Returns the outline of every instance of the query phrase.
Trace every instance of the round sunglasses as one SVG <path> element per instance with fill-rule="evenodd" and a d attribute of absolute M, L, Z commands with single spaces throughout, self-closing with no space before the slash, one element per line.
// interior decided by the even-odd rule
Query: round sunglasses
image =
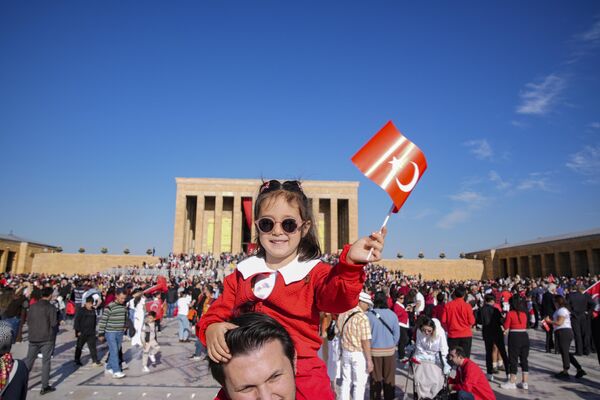
<path fill-rule="evenodd" d="M 256 225 L 259 231 L 263 233 L 268 233 L 272 232 L 278 222 L 285 233 L 291 234 L 296 232 L 305 222 L 299 224 L 295 219 L 291 218 L 286 218 L 281 221 L 277 221 L 272 218 L 268 217 L 262 217 L 256 221 Z"/>

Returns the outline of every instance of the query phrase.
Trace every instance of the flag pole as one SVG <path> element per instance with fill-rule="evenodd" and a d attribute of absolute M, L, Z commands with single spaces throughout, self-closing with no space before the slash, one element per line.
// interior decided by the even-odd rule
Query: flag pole
<path fill-rule="evenodd" d="M 390 216 L 391 216 L 395 209 L 395 205 L 393 202 L 392 205 L 388 213 L 385 218 L 381 227 L 379 231 L 379 233 L 381 233 L 383 229 L 387 224 L 389 220 Z M 373 252 L 373 248 L 371 248 L 368 254 L 367 259 L 367 263 L 368 263 L 371 257 Z"/>

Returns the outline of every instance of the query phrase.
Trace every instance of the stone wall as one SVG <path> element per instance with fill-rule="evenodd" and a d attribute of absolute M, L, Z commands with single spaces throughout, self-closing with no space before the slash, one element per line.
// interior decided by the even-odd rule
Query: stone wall
<path fill-rule="evenodd" d="M 484 265 L 482 260 L 456 259 L 402 259 L 398 260 L 383 260 L 378 263 L 385 266 L 390 270 L 394 271 L 398 270 L 407 275 L 415 275 L 422 274 L 423 279 L 432 280 L 442 279 L 449 280 L 455 280 L 480 279 L 484 278 Z"/>
<path fill-rule="evenodd" d="M 135 255 L 81 254 L 50 253 L 41 253 L 35 255 L 33 259 L 32 272 L 36 273 L 57 274 L 63 273 L 71 275 L 74 274 L 90 274 L 107 270 L 115 266 L 141 265 L 144 261 L 149 264 L 154 264 L 160 261 L 158 257 Z"/>

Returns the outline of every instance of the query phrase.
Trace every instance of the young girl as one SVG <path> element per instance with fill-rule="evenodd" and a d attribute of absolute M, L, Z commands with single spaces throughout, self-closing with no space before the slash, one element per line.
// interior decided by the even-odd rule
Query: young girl
<path fill-rule="evenodd" d="M 209 357 L 216 362 L 227 362 L 231 357 L 225 342 L 225 333 L 236 326 L 225 322 L 235 314 L 250 311 L 262 312 L 274 318 L 286 328 L 294 342 L 297 355 L 296 376 L 297 400 L 313 399 L 333 400 L 334 396 L 324 362 L 316 356 L 322 342 L 318 332 L 319 312 L 342 313 L 356 306 L 365 278 L 363 268 L 371 248 L 373 252 L 369 261 L 379 261 L 383 247 L 385 231 L 360 239 L 351 246 L 345 246 L 338 264 L 334 267 L 319 260 L 321 254 L 310 204 L 298 181 L 288 181 L 281 183 L 275 179 L 263 183 L 260 187 L 254 211 L 258 236 L 258 255 L 240 262 L 235 272 L 225 278 L 223 292 L 201 319 L 200 338 L 207 346 Z"/>
<path fill-rule="evenodd" d="M 155 323 L 156 315 L 155 311 L 149 311 L 144 321 L 141 334 L 141 341 L 143 349 L 142 363 L 143 367 L 143 372 L 149 372 L 148 363 L 148 357 L 153 365 L 156 361 L 155 356 L 160 348 L 157 341 L 156 334 L 157 327 Z"/>

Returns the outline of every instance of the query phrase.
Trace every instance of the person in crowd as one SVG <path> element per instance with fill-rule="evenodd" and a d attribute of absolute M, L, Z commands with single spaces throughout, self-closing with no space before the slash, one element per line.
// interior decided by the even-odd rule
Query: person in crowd
<path fill-rule="evenodd" d="M 509 380 L 500 386 L 504 389 L 514 389 L 519 388 L 528 390 L 528 359 L 530 345 L 527 330 L 527 316 L 526 307 L 519 295 L 514 295 L 509 299 L 510 309 L 504 322 L 504 331 L 508 338 L 509 374 Z M 516 380 L 519 360 L 521 365 L 522 375 L 522 382 L 516 384 Z"/>
<path fill-rule="evenodd" d="M 545 320 L 551 319 L 554 314 L 556 310 L 555 307 L 554 296 L 556 292 L 556 285 L 552 283 L 547 286 L 546 290 L 542 296 L 541 313 L 541 317 Z M 546 322 L 545 327 L 546 336 L 545 345 L 545 349 L 546 353 L 550 353 L 554 348 L 554 329 L 552 324 Z"/>
<path fill-rule="evenodd" d="M 570 313 L 566 299 L 560 295 L 554 295 L 554 301 L 556 310 L 551 318 L 546 316 L 546 322 L 552 326 L 556 336 L 555 343 L 557 351 L 561 354 L 563 370 L 554 375 L 556 378 L 563 379 L 569 377 L 568 371 L 571 364 L 577 368 L 576 377 L 580 378 L 587 375 L 572 353 L 569 351 L 571 343 L 573 339 L 573 330 L 572 330 Z"/>
<path fill-rule="evenodd" d="M 55 391 L 56 387 L 50 386 L 49 381 L 51 365 L 51 356 L 54 348 L 53 344 L 54 330 L 58 323 L 57 318 L 57 310 L 50 302 L 53 292 L 52 287 L 44 287 L 41 291 L 41 297 L 37 302 L 30 306 L 27 320 L 29 331 L 29 344 L 26 365 L 30 372 L 40 351 L 42 355 L 42 387 L 40 393 L 42 395 Z"/>
<path fill-rule="evenodd" d="M 448 356 L 448 360 L 450 364 L 456 367 L 456 374 L 454 378 L 448 378 L 449 388 L 452 393 L 449 399 L 456 400 L 495 400 L 496 396 L 492 390 L 490 385 L 485 376 L 477 364 L 472 361 L 467 357 L 465 352 L 459 345 L 450 349 Z"/>
<path fill-rule="evenodd" d="M 245 313 L 228 321 L 236 328 L 227 331 L 225 335 L 225 341 L 230 353 L 231 357 L 227 362 L 216 362 L 209 358 L 209 366 L 212 376 L 222 387 L 215 400 L 254 400 L 265 399 L 296 400 L 295 370 L 296 360 L 296 355 L 292 339 L 284 327 L 268 315 L 260 313 Z"/>
<path fill-rule="evenodd" d="M 19 332 L 21 328 L 20 324 L 23 316 L 25 314 L 28 307 L 28 300 L 25 296 L 24 291 L 25 287 L 23 286 L 16 289 L 14 293 L 10 302 L 4 312 L 2 317 L 11 327 L 13 335 L 13 344 L 15 343 Z"/>
<path fill-rule="evenodd" d="M 441 321 L 441 320 L 445 306 L 446 301 L 446 297 L 444 293 L 440 291 L 440 292 L 437 293 L 436 298 L 436 303 L 437 303 L 433 308 L 431 314 L 431 318 L 433 318 L 437 319 Z"/>
<path fill-rule="evenodd" d="M 502 323 L 502 316 L 499 307 L 496 307 L 495 298 L 493 294 L 489 293 L 484 296 L 485 305 L 480 309 L 480 317 L 482 325 L 482 337 L 484 341 L 485 348 L 487 379 L 494 382 L 494 373 L 497 371 L 494 365 L 494 350 L 496 348 L 502 359 L 507 376 L 508 374 L 509 361 L 504 342 L 503 328 Z"/>
<path fill-rule="evenodd" d="M 178 290 L 179 297 L 177 301 L 177 306 L 178 312 L 177 317 L 179 329 L 178 328 L 180 342 L 189 342 L 189 334 L 190 324 L 188 320 L 188 314 L 190 310 L 190 305 L 192 301 L 191 297 L 184 288 L 180 287 Z"/>
<path fill-rule="evenodd" d="M 342 354 L 341 370 L 342 382 L 340 396 L 341 400 L 350 400 L 351 396 L 351 385 L 353 385 L 352 396 L 353 399 L 362 399 L 364 395 L 369 374 L 373 371 L 373 364 L 371 352 L 371 330 L 369 320 L 366 313 L 373 304 L 369 295 L 362 291 L 359 296 L 359 302 L 357 306 L 338 317 L 338 324 L 340 333 Z"/>
<path fill-rule="evenodd" d="M 404 305 L 405 296 L 399 293 L 397 299 L 392 308 L 392 310 L 397 316 L 400 333 L 398 344 L 398 359 L 401 360 L 405 359 L 406 355 L 406 347 L 409 342 L 409 318 L 407 310 Z"/>
<path fill-rule="evenodd" d="M 448 337 L 448 347 L 460 346 L 464 351 L 467 358 L 470 358 L 472 339 L 472 327 L 475 323 L 474 315 L 471 306 L 464 301 L 465 291 L 465 287 L 461 285 L 454 290 L 454 299 L 445 305 L 441 321 L 442 325 L 446 330 Z"/>
<path fill-rule="evenodd" d="M 135 334 L 131 338 L 131 346 L 142 346 L 141 333 L 144 322 L 145 314 L 145 305 L 146 299 L 141 289 L 137 288 L 132 293 L 133 297 L 127 304 L 128 314 L 133 324 L 135 330 Z"/>
<path fill-rule="evenodd" d="M 400 330 L 398 318 L 394 312 L 388 308 L 386 293 L 379 291 L 374 295 L 373 308 L 368 310 L 367 315 L 371 329 L 371 354 L 373 362 L 373 371 L 371 372 L 370 399 L 381 400 L 381 393 L 383 388 L 383 396 L 384 400 L 393 400 L 395 396 L 396 352 L 396 347 L 400 339 Z"/>
<path fill-rule="evenodd" d="M 239 263 L 236 272 L 225 279 L 224 291 L 202 319 L 201 339 L 206 340 L 209 356 L 215 361 L 227 361 L 231 354 L 222 346 L 224 333 L 232 326 L 226 322 L 236 310 L 247 309 L 264 312 L 272 316 L 286 328 L 294 340 L 298 357 L 296 376 L 297 394 L 298 399 L 317 399 L 329 400 L 334 398 L 325 364 L 316 354 L 322 342 L 318 332 L 319 311 L 337 313 L 344 312 L 355 305 L 365 280 L 364 266 L 369 261 L 376 262 L 381 258 L 386 230 L 360 239 L 351 246 L 346 246 L 340 256 L 338 264 L 334 267 L 320 260 L 321 255 L 316 228 L 309 201 L 302 189 L 300 182 L 270 180 L 260 186 L 254 209 L 255 222 L 258 233 L 258 254 Z"/>
<path fill-rule="evenodd" d="M 448 348 L 445 332 L 439 320 L 430 318 L 424 315 L 417 320 L 414 358 L 418 361 L 427 361 L 438 364 L 443 371 L 445 375 L 449 375 L 451 367 L 447 362 Z"/>
<path fill-rule="evenodd" d="M 11 324 L 3 320 L 0 323 L 0 399 L 15 400 L 26 400 L 28 391 L 28 386 L 29 370 L 24 362 L 20 360 L 14 359 L 11 353 L 11 349 L 13 342 L 13 334 Z"/>
<path fill-rule="evenodd" d="M 106 372 L 112 375 L 113 378 L 119 379 L 126 376 L 122 371 L 122 365 L 118 355 L 122 345 L 124 333 L 127 327 L 127 320 L 128 316 L 127 309 L 125 305 L 125 301 L 127 296 L 123 288 L 119 288 L 116 292 L 115 300 L 105 308 L 100 322 L 98 331 L 101 340 L 106 340 L 109 350 L 109 357 L 106 366 Z"/>
<path fill-rule="evenodd" d="M 160 349 L 157 339 L 157 328 L 155 323 L 156 317 L 156 313 L 153 311 L 149 311 L 146 316 L 144 322 L 142 329 L 142 334 L 141 336 L 143 353 L 142 360 L 143 372 L 149 372 L 148 363 L 148 358 L 153 366 L 156 362 L 156 355 Z"/>
<path fill-rule="evenodd" d="M 590 355 L 591 339 L 591 316 L 595 306 L 595 303 L 589 293 L 585 293 L 586 287 L 583 285 L 578 285 L 573 292 L 570 293 L 567 300 L 571 311 L 571 321 L 575 342 L 575 356 Z"/>
<path fill-rule="evenodd" d="M 96 312 L 93 307 L 94 300 L 91 296 L 87 297 L 83 308 L 80 308 L 75 316 L 74 325 L 75 337 L 77 338 L 74 361 L 77 366 L 82 366 L 81 359 L 81 354 L 83 346 L 87 343 L 91 358 L 93 363 L 98 366 L 102 365 L 98 358 L 96 343 L 96 327 L 97 319 Z"/>
<path fill-rule="evenodd" d="M 174 313 L 177 303 L 178 296 L 177 291 L 177 287 L 174 283 L 170 281 L 168 284 L 168 289 L 166 297 L 167 307 L 167 318 L 172 318 L 174 315 Z"/>

